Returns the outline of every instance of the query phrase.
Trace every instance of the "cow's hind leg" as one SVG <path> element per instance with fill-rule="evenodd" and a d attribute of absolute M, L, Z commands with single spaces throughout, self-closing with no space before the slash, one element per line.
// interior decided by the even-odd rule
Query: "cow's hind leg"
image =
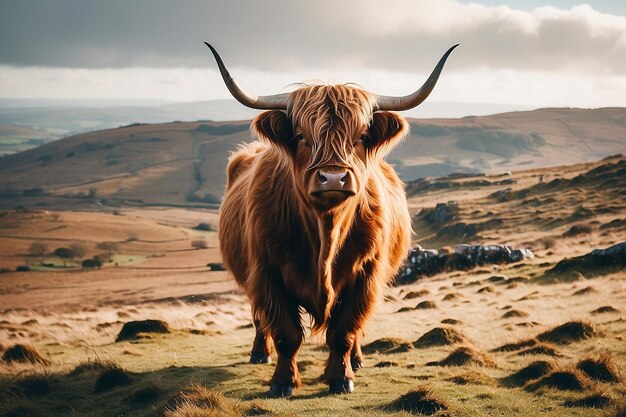
<path fill-rule="evenodd" d="M 273 352 L 273 342 L 270 335 L 263 331 L 259 320 L 255 318 L 254 323 L 256 333 L 251 353 L 250 354 L 250 363 L 255 364 L 268 364 L 272 363 L 271 356 Z"/>
<path fill-rule="evenodd" d="M 355 283 L 354 287 L 342 291 L 341 299 L 331 313 L 326 337 L 330 352 L 328 361 L 325 369 L 324 378 L 329 385 L 329 391 L 334 394 L 351 393 L 354 389 L 354 383 L 353 358 L 360 358 L 355 365 L 362 363 L 362 356 L 359 345 L 360 333 L 365 321 L 370 314 L 373 305 L 378 293 L 377 288 L 368 288 L 364 278 L 358 278 Z"/>

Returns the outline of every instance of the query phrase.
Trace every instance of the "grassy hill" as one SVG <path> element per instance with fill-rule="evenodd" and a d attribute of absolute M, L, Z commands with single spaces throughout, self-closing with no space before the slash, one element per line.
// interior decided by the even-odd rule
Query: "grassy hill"
<path fill-rule="evenodd" d="M 160 205 L 195 207 L 216 207 L 223 192 L 225 166 L 229 153 L 240 143 L 250 140 L 249 121 L 236 122 L 205 122 L 153 124 L 137 124 L 115 129 L 92 132 L 69 137 L 0 159 L 0 207 L 9 208 L 20 205 L 56 208 L 133 205 L 137 206 Z M 626 108 L 605 108 L 594 110 L 566 109 L 550 109 L 457 119 L 410 119 L 412 134 L 388 156 L 405 181 L 431 176 L 441 176 L 456 172 L 499 173 L 512 170 L 586 162 L 623 151 L 626 135 Z"/>

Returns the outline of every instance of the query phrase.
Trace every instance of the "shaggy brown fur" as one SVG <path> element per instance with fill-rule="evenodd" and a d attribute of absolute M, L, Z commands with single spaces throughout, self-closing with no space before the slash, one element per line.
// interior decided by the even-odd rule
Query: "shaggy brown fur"
<path fill-rule="evenodd" d="M 301 307 L 313 317 L 315 331 L 325 330 L 330 353 L 325 372 L 326 381 L 354 379 L 351 359 L 358 364 L 362 359 L 359 342 L 364 324 L 371 314 L 384 286 L 394 277 L 409 249 L 411 225 L 403 185 L 394 171 L 383 159 L 393 145 L 407 134 L 408 124 L 398 115 L 388 112 L 372 112 L 374 103 L 371 95 L 365 91 L 345 85 L 304 87 L 292 93 L 287 111 L 266 111 L 253 120 L 252 129 L 262 141 L 243 146 L 232 156 L 227 169 L 227 188 L 221 209 L 220 240 L 225 263 L 250 298 L 257 334 L 252 353 L 270 356 L 274 344 L 278 353 L 278 364 L 271 382 L 299 386 L 300 378 L 295 358 L 303 339 L 303 328 L 300 317 Z M 311 191 L 321 169 L 346 170 L 354 194 L 338 203 L 320 200 Z"/>

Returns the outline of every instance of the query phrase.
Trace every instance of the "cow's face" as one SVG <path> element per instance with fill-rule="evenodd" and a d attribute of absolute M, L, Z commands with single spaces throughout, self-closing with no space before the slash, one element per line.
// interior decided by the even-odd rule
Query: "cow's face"
<path fill-rule="evenodd" d="M 387 154 L 392 145 L 405 135 L 408 130 L 408 124 L 396 113 L 382 112 L 373 113 L 373 100 L 370 94 L 360 89 L 341 85 L 323 86 L 303 87 L 291 94 L 288 111 L 267 111 L 258 116 L 253 123 L 253 128 L 258 134 L 283 150 L 288 156 L 296 188 L 300 197 L 319 212 L 335 208 L 363 192 L 369 176 L 368 167 Z"/>

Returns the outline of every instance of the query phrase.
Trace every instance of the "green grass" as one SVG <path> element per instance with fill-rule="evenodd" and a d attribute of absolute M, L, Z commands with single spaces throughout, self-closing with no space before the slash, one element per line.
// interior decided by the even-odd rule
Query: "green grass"
<path fill-rule="evenodd" d="M 68 415 L 69 410 L 76 410 L 74 415 L 111 416 L 151 416 L 168 396 L 195 383 L 222 393 L 244 412 L 262 401 L 263 409 L 281 415 L 340 416 L 407 416 L 407 412 L 391 411 L 390 404 L 411 389 L 425 385 L 433 390 L 433 395 L 449 404 L 448 415 L 469 416 L 487 416 L 494 415 L 517 416 L 539 415 L 546 416 L 603 416 L 606 411 L 583 408 L 565 408 L 562 403 L 582 398 L 583 394 L 546 389 L 538 393 L 504 386 L 497 381 L 510 373 L 506 361 L 507 353 L 500 354 L 496 359 L 505 364 L 498 368 L 464 367 L 422 367 L 424 360 L 442 357 L 447 348 L 415 350 L 403 353 L 367 355 L 368 366 L 358 371 L 356 389 L 353 395 L 327 396 L 327 386 L 318 379 L 323 370 L 325 355 L 314 343 L 306 343 L 298 359 L 307 365 L 303 373 L 303 386 L 292 399 L 262 399 L 275 365 L 251 365 L 247 363 L 249 343 L 252 339 L 252 329 L 241 329 L 228 334 L 193 335 L 181 330 L 168 335 L 157 335 L 131 343 L 138 355 L 126 355 L 127 343 L 110 343 L 86 349 L 59 345 L 46 347 L 45 351 L 56 363 L 44 372 L 53 384 L 48 394 L 19 399 L 26 404 L 35 404 L 48 415 Z M 130 373 L 131 385 L 115 387 L 105 392 L 94 393 L 95 382 L 102 370 L 96 369 L 75 375 L 70 372 L 78 364 L 94 357 L 107 358 Z M 149 387 L 161 392 L 160 399 L 139 403 L 130 400 L 134 394 Z M 482 381 L 460 385 L 449 380 L 453 377 L 469 371 L 486 376 Z M 15 381 L 10 368 L 5 367 L 0 378 L 0 390 L 6 393 L 14 390 Z M 596 384 L 600 389 L 611 392 L 616 396 L 626 394 L 624 387 L 613 384 Z M 8 410 L 17 400 L 14 394 L 9 394 L 0 400 L 0 413 Z M 391 358 L 401 366 L 386 368 L 374 368 L 373 363 Z M 20 370 L 22 375 L 42 373 L 40 366 Z"/>

